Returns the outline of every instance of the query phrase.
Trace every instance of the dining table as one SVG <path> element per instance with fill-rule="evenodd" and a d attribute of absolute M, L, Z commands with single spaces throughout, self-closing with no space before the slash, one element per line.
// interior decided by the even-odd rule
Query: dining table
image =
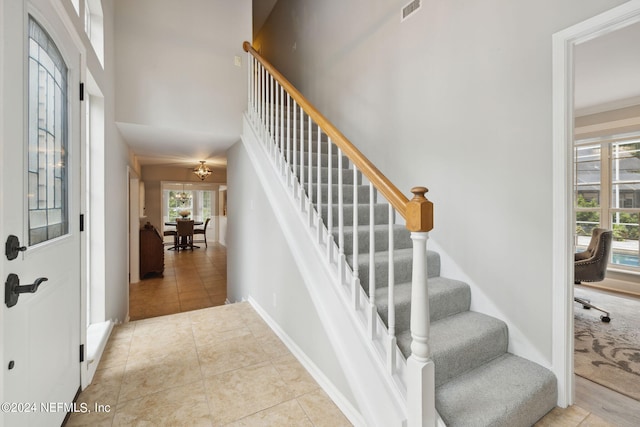
<path fill-rule="evenodd" d="M 179 246 L 186 246 L 187 244 L 187 236 L 181 236 L 181 241 L 179 242 Z M 171 226 L 176 227 L 177 225 L 177 221 L 168 221 L 163 223 L 166 226 Z M 202 225 L 204 221 L 198 221 L 194 220 L 194 226 Z M 172 246 L 174 247 L 169 248 L 169 250 L 175 250 L 177 246 Z M 193 245 L 192 244 L 192 248 L 200 248 L 199 246 Z"/>

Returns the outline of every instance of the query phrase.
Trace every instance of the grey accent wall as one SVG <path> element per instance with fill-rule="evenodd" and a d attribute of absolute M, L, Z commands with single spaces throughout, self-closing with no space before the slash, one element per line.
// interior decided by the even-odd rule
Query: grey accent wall
<path fill-rule="evenodd" d="M 461 273 L 470 278 L 474 291 L 474 308 L 505 318 L 549 364 L 551 359 L 552 198 L 552 34 L 625 2 L 621 0 L 580 0 L 527 2 L 510 0 L 470 1 L 455 0 L 422 2 L 422 8 L 401 24 L 399 11 L 409 1 L 305 0 L 279 0 L 254 43 L 326 116 L 408 196 L 411 187 L 422 184 L 431 190 L 427 195 L 435 204 L 435 227 L 431 236 L 447 254 L 451 254 Z"/>

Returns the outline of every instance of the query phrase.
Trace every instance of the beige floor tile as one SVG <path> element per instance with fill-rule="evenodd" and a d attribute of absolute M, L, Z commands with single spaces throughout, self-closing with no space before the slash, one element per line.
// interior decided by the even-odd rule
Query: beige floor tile
<path fill-rule="evenodd" d="M 215 329 L 218 331 L 226 331 L 236 329 L 242 329 L 246 327 L 246 323 L 242 317 L 235 310 L 231 309 L 232 305 L 225 306 L 219 307 L 215 310 L 205 310 L 193 311 L 190 316 L 192 324 L 194 328 L 211 329 Z"/>
<path fill-rule="evenodd" d="M 93 408 L 95 404 L 104 405 L 109 405 L 114 408 L 117 403 L 125 370 L 125 365 L 115 367 L 107 368 L 97 370 L 90 385 L 78 396 L 77 403 L 84 403 Z"/>
<path fill-rule="evenodd" d="M 65 427 L 110 427 L 113 425 L 113 421 L 115 414 L 115 407 L 110 407 L 109 411 L 81 413 L 82 412 L 72 413 L 69 419 L 65 425 Z"/>
<path fill-rule="evenodd" d="M 272 364 L 277 370 L 284 381 L 294 394 L 296 397 L 316 390 L 320 387 L 313 378 L 291 353 L 276 359 L 272 360 Z"/>
<path fill-rule="evenodd" d="M 149 395 L 173 387 L 195 382 L 201 379 L 198 360 L 196 354 L 185 354 L 170 352 L 159 357 L 129 361 L 126 366 L 118 401 L 120 403 Z"/>
<path fill-rule="evenodd" d="M 280 427 L 284 426 L 293 427 L 313 427 L 313 425 L 304 412 L 296 400 L 291 400 L 259 412 L 227 425 L 229 427 Z"/>
<path fill-rule="evenodd" d="M 211 427 L 211 423 L 209 407 L 206 399 L 202 382 L 198 381 L 190 384 L 172 388 L 137 399 L 118 404 L 114 418 L 113 426 L 184 426 L 195 427 L 204 426 Z"/>
<path fill-rule="evenodd" d="M 285 355 L 290 354 L 288 349 L 276 335 L 271 330 L 271 334 L 264 334 L 255 338 L 267 355 L 272 358 L 277 358 Z"/>
<path fill-rule="evenodd" d="M 234 329 L 222 330 L 216 328 L 215 324 L 198 323 L 192 325 L 193 329 L 193 333 L 196 345 L 199 348 L 206 347 L 221 343 L 227 340 L 240 337 L 247 336 L 253 337 L 250 331 L 248 328 L 244 327 Z"/>
<path fill-rule="evenodd" d="M 315 427 L 328 427 L 351 426 L 351 424 L 331 399 L 326 394 L 321 388 L 317 390 L 299 397 L 297 399 L 303 409 Z"/>
<path fill-rule="evenodd" d="M 101 369 L 125 365 L 127 361 L 131 344 L 131 340 L 109 340 L 101 357 L 99 366 Z"/>
<path fill-rule="evenodd" d="M 292 393 L 282 380 L 274 367 L 270 364 L 266 363 L 228 372 L 206 379 L 205 384 L 206 392 L 209 402 L 213 419 L 216 424 L 224 424 L 235 421 L 278 404 L 292 399 Z"/>
<path fill-rule="evenodd" d="M 133 334 L 135 328 L 135 324 L 129 323 L 125 323 L 123 324 L 115 325 L 112 331 L 110 336 L 110 340 L 132 340 Z"/>
<path fill-rule="evenodd" d="M 154 334 L 141 336 L 138 338 L 134 337 L 130 348 L 129 361 L 152 359 L 161 355 L 174 354 L 186 356 L 195 352 L 195 343 L 191 329 L 183 332 L 172 333 L 168 332 L 164 335 L 160 335 Z"/>
<path fill-rule="evenodd" d="M 260 346 L 251 335 L 238 336 L 240 337 L 231 338 L 219 343 L 202 347 L 198 347 L 198 356 L 202 375 L 206 378 L 214 376 L 224 372 L 235 370 L 262 363 L 269 360 L 269 356 L 265 354 Z"/>

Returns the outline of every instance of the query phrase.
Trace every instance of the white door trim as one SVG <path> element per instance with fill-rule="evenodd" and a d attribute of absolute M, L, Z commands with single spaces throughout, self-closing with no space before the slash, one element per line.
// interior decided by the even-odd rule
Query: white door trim
<path fill-rule="evenodd" d="M 0 101 L 0 136 L 4 141 L 4 101 Z M 4 31 L 0 29 L 0 64 L 4 64 L 4 46 L 5 40 Z M 3 67 L 0 67 L 0 100 L 4 100 L 4 82 Z M 5 206 L 5 200 L 3 189 L 3 174 L 0 172 L 0 206 Z M 0 22 L 4 28 L 4 1 L 0 0 Z M 0 236 L 6 238 L 4 223 L 3 215 L 0 215 Z M 4 283 L 6 276 L 4 269 L 4 263 L 0 261 L 0 277 Z M 4 328 L 0 327 L 0 342 L 2 348 L 4 348 Z M 5 384 L 4 373 L 4 368 L 0 369 L 0 384 Z M 4 325 L 4 310 L 0 308 L 0 325 Z M 5 359 L 3 350 L 0 354 L 0 361 L 2 367 L 5 366 Z M 0 159 L 4 157 L 4 144 L 0 141 Z M 5 402 L 3 385 L 0 389 L 0 402 Z M 3 418 L 0 416 L 0 426 L 3 422 Z"/>
<path fill-rule="evenodd" d="M 640 21 L 640 0 L 630 0 L 629 2 L 568 28 L 553 35 L 553 197 L 552 288 L 553 343 L 552 368 L 558 380 L 558 406 L 565 407 L 573 403 L 574 398 L 573 375 L 573 255 L 574 250 L 573 243 L 574 212 L 573 201 L 573 177 L 574 87 L 574 46 Z"/>

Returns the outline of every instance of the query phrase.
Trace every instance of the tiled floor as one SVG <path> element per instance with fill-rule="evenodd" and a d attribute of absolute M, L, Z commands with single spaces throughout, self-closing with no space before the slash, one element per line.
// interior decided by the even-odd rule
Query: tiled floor
<path fill-rule="evenodd" d="M 223 305 L 226 299 L 226 248 L 218 243 L 210 243 L 206 249 L 203 243 L 199 243 L 200 249 L 175 251 L 165 249 L 165 268 L 163 277 L 150 277 L 130 285 L 130 320 L 136 320 L 216 306 Z"/>
<path fill-rule="evenodd" d="M 72 414 L 67 426 L 201 426 L 332 426 L 350 425 L 340 411 L 250 306 L 246 303 L 201 309 L 224 304 L 226 297 L 226 248 L 215 243 L 206 248 L 182 252 L 166 251 L 164 277 L 147 279 L 130 286 L 130 311 L 132 320 L 143 319 L 115 327 L 91 386 L 80 394 L 78 401 L 87 403 L 92 410 L 95 404 L 109 406 L 110 411 Z M 597 414 L 578 406 L 565 409 L 557 408 L 537 423 L 536 427 L 621 426 L 620 422 L 609 420 L 607 408 Z M 605 393 L 615 393 L 583 382 L 579 387 L 588 387 L 587 394 L 610 400 Z"/>
<path fill-rule="evenodd" d="M 85 402 L 90 410 L 97 405 L 109 406 L 110 412 L 73 413 L 66 426 L 349 426 L 349 422 L 341 412 L 248 303 L 240 303 L 136 321 L 115 327 L 93 382 L 79 397 L 78 403 Z"/>

